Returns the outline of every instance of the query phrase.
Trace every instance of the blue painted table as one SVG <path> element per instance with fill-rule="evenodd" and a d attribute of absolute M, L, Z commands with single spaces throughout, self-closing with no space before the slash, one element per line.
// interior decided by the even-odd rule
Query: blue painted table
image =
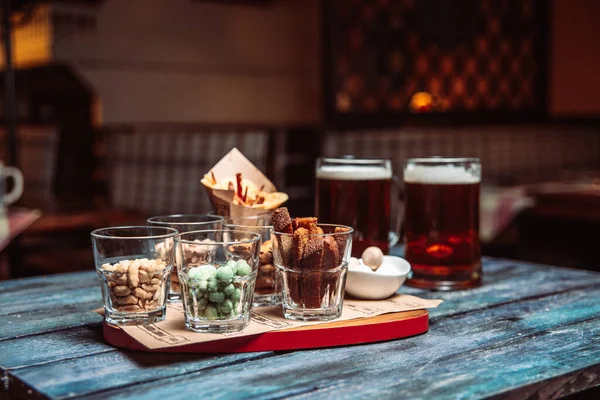
<path fill-rule="evenodd" d="M 269 398 L 293 397 L 298 398 L 478 398 L 492 396 L 515 398 L 553 398 L 591 388 L 600 383 L 600 274 L 498 259 L 484 259 L 484 286 L 473 290 L 445 293 L 435 293 L 404 287 L 400 291 L 446 301 L 431 312 L 430 331 L 423 335 L 402 340 L 348 347 L 288 352 L 269 352 L 208 356 L 196 354 L 153 354 L 115 349 L 103 342 L 100 317 L 90 311 L 101 305 L 99 285 L 94 271 L 0 282 L 0 366 L 3 383 L 0 389 L 16 397 L 85 397 L 102 399 L 112 397 L 126 398 L 142 396 L 146 399 L 224 398 L 252 397 Z"/>

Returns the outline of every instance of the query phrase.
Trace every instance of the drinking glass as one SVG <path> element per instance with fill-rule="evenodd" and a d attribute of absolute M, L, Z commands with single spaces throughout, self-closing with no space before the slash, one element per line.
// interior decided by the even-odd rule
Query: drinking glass
<path fill-rule="evenodd" d="M 271 213 L 263 215 L 250 216 L 227 217 L 223 223 L 223 229 L 228 230 L 236 230 L 254 232 L 259 234 L 262 238 L 262 243 L 260 251 L 258 272 L 253 303 L 254 307 L 265 306 L 271 306 L 280 304 L 281 298 L 281 290 L 277 271 L 273 264 L 273 250 L 271 238 L 272 227 L 271 222 Z"/>
<path fill-rule="evenodd" d="M 287 233 L 273 232 L 273 257 L 280 276 L 282 288 L 282 302 L 284 317 L 290 319 L 308 321 L 324 321 L 337 318 L 341 316 L 348 264 L 351 252 L 353 231 L 351 227 L 329 224 L 317 224 L 325 233 L 319 234 L 298 235 Z"/>
<path fill-rule="evenodd" d="M 404 176 L 406 199 L 404 223 L 405 239 L 405 258 L 412 264 L 413 277 L 407 283 L 415 287 L 443 290 L 470 288 L 480 285 L 482 276 L 480 253 L 479 230 L 479 213 L 481 166 L 479 159 L 473 158 L 447 158 L 434 157 L 410 159 L 405 163 Z"/>
<path fill-rule="evenodd" d="M 228 230 L 203 230 L 179 234 L 176 238 L 176 258 L 185 314 L 185 322 L 188 329 L 199 332 L 225 332 L 242 330 L 249 322 L 258 265 L 261 236 L 253 232 Z"/>
<path fill-rule="evenodd" d="M 162 226 L 175 229 L 180 233 L 199 230 L 220 229 L 224 217 L 208 214 L 177 214 L 175 215 L 158 216 L 147 219 L 148 225 L 155 226 Z M 176 302 L 181 301 L 180 286 L 177 271 L 177 267 L 175 264 L 171 273 L 171 284 L 168 298 L 169 302 Z M 162 249 L 166 251 L 172 251 L 172 249 Z"/>
<path fill-rule="evenodd" d="M 178 232 L 174 229 L 163 227 L 141 226 L 127 226 L 98 229 L 91 233 L 96 270 L 100 279 L 105 312 L 105 321 L 112 324 L 123 325 L 152 323 L 163 320 L 165 316 L 165 304 L 169 288 L 169 278 L 174 261 L 173 251 L 160 253 L 157 248 L 173 248 L 173 241 Z"/>
<path fill-rule="evenodd" d="M 379 247 L 386 255 L 399 239 L 400 215 L 399 208 L 398 179 L 393 177 L 391 161 L 386 159 L 324 158 L 319 158 L 316 163 L 316 198 L 315 213 L 320 221 L 351 226 L 354 230 L 354 236 L 352 253 L 356 257 L 360 257 L 363 251 L 370 246 Z M 395 186 L 396 198 L 392 203 L 392 186 Z M 392 214 L 392 206 L 398 210 Z"/>

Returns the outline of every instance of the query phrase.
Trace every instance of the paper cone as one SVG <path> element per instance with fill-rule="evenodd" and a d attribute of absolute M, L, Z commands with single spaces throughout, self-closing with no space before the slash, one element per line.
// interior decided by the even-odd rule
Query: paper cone
<path fill-rule="evenodd" d="M 236 175 L 236 173 L 242 173 L 243 178 L 252 181 L 259 189 L 262 185 L 264 192 L 271 193 L 277 192 L 275 185 L 251 162 L 235 147 L 230 152 L 223 157 L 206 175 L 210 175 L 211 170 L 218 182 Z M 206 176 L 202 182 L 214 208 L 216 213 L 223 216 L 252 216 L 264 214 L 270 212 L 269 209 L 263 208 L 245 206 L 233 204 L 235 190 L 228 190 L 212 188 Z M 277 208 L 281 203 L 271 208 Z"/>

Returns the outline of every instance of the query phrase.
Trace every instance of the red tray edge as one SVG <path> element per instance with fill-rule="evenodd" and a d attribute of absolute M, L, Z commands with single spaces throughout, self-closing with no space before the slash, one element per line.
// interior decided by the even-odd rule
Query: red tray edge
<path fill-rule="evenodd" d="M 295 350 L 352 345 L 385 341 L 404 338 L 422 334 L 428 331 L 429 323 L 428 312 L 406 319 L 372 324 L 321 329 L 290 331 L 276 331 L 250 336 L 238 337 L 203 343 L 196 343 L 157 349 L 149 349 L 128 335 L 119 328 L 103 323 L 103 330 L 105 341 L 113 346 L 133 350 L 151 352 L 221 353 L 230 353 Z"/>

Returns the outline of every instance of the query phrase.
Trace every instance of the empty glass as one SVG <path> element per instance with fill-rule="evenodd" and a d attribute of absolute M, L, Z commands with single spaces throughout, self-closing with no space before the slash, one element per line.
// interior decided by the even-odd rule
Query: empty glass
<path fill-rule="evenodd" d="M 178 214 L 174 215 L 158 216 L 147 219 L 147 224 L 154 226 L 162 226 L 175 229 L 180 233 L 191 231 L 202 230 L 221 229 L 223 217 L 217 215 L 207 214 Z M 180 286 L 178 277 L 176 264 L 171 271 L 171 285 L 168 299 L 170 302 L 181 301 Z"/>
<path fill-rule="evenodd" d="M 258 266 L 261 235 L 252 232 L 228 230 L 207 230 L 189 232 L 178 235 L 175 240 L 178 271 L 187 329 L 200 332 L 221 332 L 242 330 L 249 322 Z"/>
<path fill-rule="evenodd" d="M 121 325 L 153 323 L 165 319 L 165 304 L 169 286 L 169 278 L 174 261 L 173 244 L 177 231 L 172 228 L 144 226 L 128 226 L 99 229 L 91 233 L 96 270 L 100 279 L 105 311 L 105 319 L 108 323 Z M 161 248 L 172 251 L 156 251 Z"/>

